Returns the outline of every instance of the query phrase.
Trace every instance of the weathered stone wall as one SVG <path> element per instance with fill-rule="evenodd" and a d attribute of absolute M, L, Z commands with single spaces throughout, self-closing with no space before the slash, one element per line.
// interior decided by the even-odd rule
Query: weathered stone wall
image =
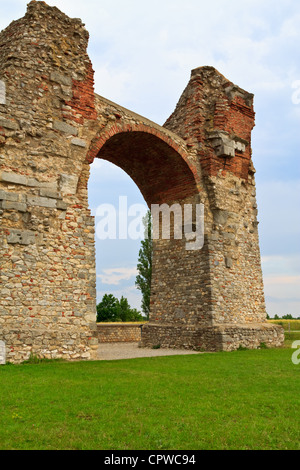
<path fill-rule="evenodd" d="M 132 323 L 97 323 L 97 328 L 99 343 L 134 342 L 141 342 L 143 323 L 138 324 Z"/>
<path fill-rule="evenodd" d="M 179 348 L 213 352 L 220 351 L 231 351 L 242 347 L 250 349 L 256 349 L 262 347 L 280 347 L 284 341 L 284 333 L 282 329 L 274 328 L 266 323 L 229 324 L 210 326 L 202 324 L 187 325 L 183 326 L 179 324 L 157 324 L 153 322 L 151 326 L 151 342 L 147 336 L 150 336 L 146 324 L 143 329 L 142 334 L 142 340 L 141 344 L 145 346 L 159 346 L 163 348 Z"/>
<path fill-rule="evenodd" d="M 149 207 L 153 204 L 203 204 L 205 209 L 205 235 L 203 249 L 193 251 L 186 250 L 186 239 L 156 240 L 154 246 L 150 321 L 143 329 L 143 344 L 196 348 L 230 349 L 249 341 L 254 348 L 261 342 L 276 345 L 280 343 L 279 329 L 265 327 L 266 316 L 260 260 L 254 170 L 251 158 L 251 131 L 254 125 L 253 96 L 229 82 L 211 66 L 196 69 L 173 114 L 162 127 L 94 93 L 93 69 L 87 53 L 88 34 L 80 20 L 69 18 L 56 8 L 36 1 L 29 3 L 26 15 L 0 33 L 0 297 L 0 340 L 5 344 L 7 360 L 17 362 L 27 359 L 31 353 L 47 357 L 63 357 L 69 359 L 90 359 L 95 357 L 98 345 L 96 314 L 94 222 L 89 210 L 87 188 L 91 162 L 96 158 L 102 158 L 117 164 L 129 174 L 139 187 Z"/>
<path fill-rule="evenodd" d="M 16 362 L 25 359 L 32 352 L 48 357 L 89 358 L 97 341 L 91 330 L 91 323 L 95 322 L 94 222 L 88 209 L 86 188 L 80 188 L 79 176 L 90 168 L 85 163 L 86 149 L 92 136 L 96 118 L 91 67 L 86 51 L 88 35 L 80 20 L 71 20 L 55 8 L 50 8 L 42 2 L 30 2 L 25 17 L 11 24 L 0 36 L 1 57 L 0 64 L 0 78 L 6 85 L 6 102 L 0 106 L 0 211 L 1 216 L 0 239 L 1 272 L 0 325 L 1 338 L 7 345 L 7 359 Z"/>
<path fill-rule="evenodd" d="M 212 67 L 203 67 L 192 71 L 191 79 L 179 102 L 175 111 L 164 125 L 191 141 L 198 146 L 198 157 L 201 163 L 204 184 L 208 195 L 209 213 L 206 217 L 205 224 L 209 254 L 212 285 L 212 300 L 214 312 L 214 320 L 218 322 L 246 322 L 261 321 L 265 320 L 265 309 L 261 273 L 258 233 L 257 210 L 253 163 L 251 159 L 251 132 L 254 125 L 253 96 L 229 82 Z"/>

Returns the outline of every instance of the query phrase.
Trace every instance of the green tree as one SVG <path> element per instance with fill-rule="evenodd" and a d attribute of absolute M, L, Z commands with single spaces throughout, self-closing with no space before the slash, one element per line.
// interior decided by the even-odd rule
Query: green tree
<path fill-rule="evenodd" d="M 144 319 L 138 310 L 131 308 L 129 304 L 127 299 L 122 296 L 120 300 L 119 300 L 111 294 L 105 294 L 102 299 L 102 300 L 97 306 L 97 322 L 124 322 L 143 321 Z"/>
<path fill-rule="evenodd" d="M 142 294 L 142 304 L 141 304 L 143 313 L 146 315 L 147 320 L 149 320 L 150 304 L 151 283 L 152 273 L 152 255 L 153 251 L 152 228 L 152 219 L 151 212 L 149 209 L 147 213 L 143 219 L 145 239 L 141 241 L 141 247 L 139 253 L 137 269 L 139 274 L 137 275 L 135 284 Z"/>
<path fill-rule="evenodd" d="M 117 298 L 116 298 L 111 294 L 105 294 L 102 299 L 102 300 L 97 306 L 97 322 L 108 322 L 112 321 L 113 322 L 118 321 L 119 309 L 119 302 Z"/>
<path fill-rule="evenodd" d="M 137 309 L 132 309 L 129 304 L 127 299 L 122 296 L 119 302 L 119 318 L 120 318 L 122 322 L 127 322 L 140 321 L 144 320 L 144 319 L 141 314 Z"/>

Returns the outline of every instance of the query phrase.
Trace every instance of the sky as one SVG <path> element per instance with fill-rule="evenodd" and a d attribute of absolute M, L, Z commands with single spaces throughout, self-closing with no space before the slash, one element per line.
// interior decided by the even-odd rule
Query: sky
<path fill-rule="evenodd" d="M 269 316 L 289 314 L 300 318 L 300 170 L 299 165 L 300 131 L 300 4 L 299 0 L 196 0 L 152 0 L 148 2 L 141 0 L 62 0 L 54 1 L 48 0 L 48 4 L 59 8 L 70 17 L 81 18 L 90 34 L 89 53 L 95 72 L 95 92 L 157 123 L 162 125 L 173 111 L 190 77 L 191 69 L 210 64 L 237 85 L 254 94 L 256 124 L 252 136 L 253 159 L 256 172 L 259 232 L 267 311 Z M 133 307 L 140 308 L 141 295 L 135 287 L 136 269 L 140 240 L 101 240 L 96 235 L 98 301 L 107 292 L 119 298 L 124 294 Z M 119 196 L 128 196 L 128 206 L 145 203 L 137 187 L 122 170 L 100 159 L 92 165 L 88 201 L 95 216 L 99 205 L 106 203 L 118 207 Z M 0 0 L 0 29 L 4 28 L 12 21 L 24 16 L 28 1 L 24 0 Z"/>

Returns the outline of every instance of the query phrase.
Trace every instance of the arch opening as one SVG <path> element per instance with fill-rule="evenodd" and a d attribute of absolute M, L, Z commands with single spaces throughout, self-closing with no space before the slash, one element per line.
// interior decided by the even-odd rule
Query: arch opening
<path fill-rule="evenodd" d="M 175 201 L 181 201 L 198 193 L 194 176 L 188 165 L 177 151 L 161 139 L 154 134 L 137 131 L 129 132 L 118 132 L 107 140 L 101 148 L 97 157 L 111 162 L 123 169 L 133 180 L 139 188 L 148 206 L 152 204 L 171 203 Z"/>
<path fill-rule="evenodd" d="M 112 295 L 119 300 L 123 296 L 128 300 L 130 307 L 140 311 L 142 296 L 135 286 L 138 258 L 143 232 L 142 217 L 147 213 L 147 205 L 138 187 L 126 172 L 119 167 L 106 160 L 96 159 L 91 166 L 88 187 L 89 206 L 95 222 L 96 268 L 97 278 L 96 282 L 97 304 L 101 301 L 105 294 Z"/>
<path fill-rule="evenodd" d="M 110 135 L 102 145 L 95 157 L 95 162 L 103 160 L 111 163 L 122 169 L 136 185 L 141 192 L 140 203 L 143 199 L 150 210 L 153 204 L 159 205 L 166 204 L 170 207 L 177 202 L 181 207 L 186 202 L 190 203 L 196 201 L 195 197 L 198 193 L 196 182 L 193 174 L 188 164 L 177 150 L 153 133 L 141 131 L 118 131 L 114 135 Z M 166 293 L 162 291 L 158 294 L 158 286 L 164 276 L 162 269 L 164 263 L 168 263 L 168 269 L 175 272 L 179 269 L 180 259 L 184 250 L 184 240 L 174 240 L 173 232 L 169 240 L 165 240 L 161 243 L 154 243 L 152 273 L 151 311 L 156 311 L 156 305 L 161 303 L 158 299 L 161 295 L 166 297 Z M 96 268 L 97 272 L 103 269 L 101 265 L 101 247 L 99 243 L 99 252 L 97 256 Z M 122 267 L 129 270 L 133 268 L 133 259 L 130 264 Z M 177 245 L 178 254 L 174 257 L 174 241 Z M 168 316 L 169 307 L 163 311 Z M 141 239 L 136 242 L 140 245 Z M 137 256 L 135 262 L 137 263 Z"/>

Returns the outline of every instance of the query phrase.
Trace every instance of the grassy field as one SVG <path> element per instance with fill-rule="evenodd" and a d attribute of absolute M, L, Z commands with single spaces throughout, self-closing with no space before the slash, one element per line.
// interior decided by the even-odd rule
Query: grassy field
<path fill-rule="evenodd" d="M 0 367 L 0 449 L 85 450 L 179 450 L 224 449 L 299 449 L 300 421 L 300 402 L 299 398 L 300 378 L 300 365 L 294 365 L 291 360 L 293 350 L 287 347 L 280 349 L 246 350 L 227 353 L 220 353 L 135 359 L 129 360 L 68 363 L 60 362 L 42 362 L 38 364 L 6 365 Z"/>
<path fill-rule="evenodd" d="M 287 331 L 299 331 L 300 333 L 300 320 L 296 319 L 292 320 L 279 319 L 281 320 L 268 320 L 269 323 L 271 323 L 283 326 L 284 330 Z"/>
<path fill-rule="evenodd" d="M 300 340 L 300 320 L 289 320 L 281 319 L 279 320 L 268 320 L 269 323 L 273 323 L 279 325 L 280 325 L 284 328 L 285 334 L 285 347 L 291 347 L 292 343 L 297 340 Z"/>

